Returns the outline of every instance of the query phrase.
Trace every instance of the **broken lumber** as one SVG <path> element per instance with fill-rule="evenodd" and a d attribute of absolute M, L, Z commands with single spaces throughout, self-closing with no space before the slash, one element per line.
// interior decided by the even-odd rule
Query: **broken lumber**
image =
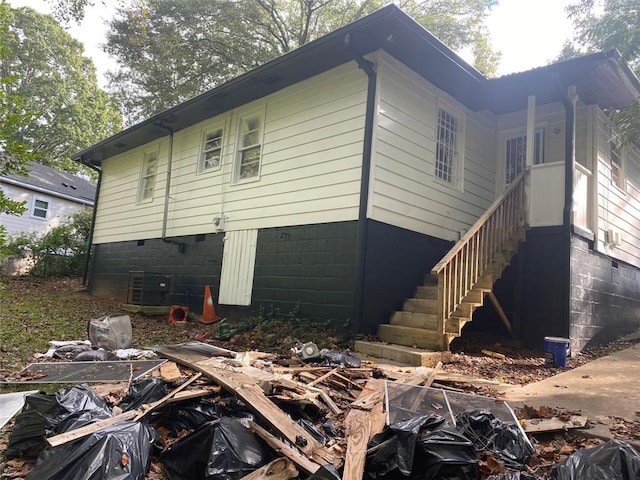
<path fill-rule="evenodd" d="M 362 480 L 364 471 L 367 449 L 367 444 L 372 436 L 383 431 L 385 420 L 383 408 L 384 392 L 384 381 L 372 378 L 368 381 L 356 402 L 352 403 L 352 408 L 346 417 L 345 424 L 347 440 L 347 447 L 345 461 L 342 480 Z"/>
<path fill-rule="evenodd" d="M 165 381 L 171 383 L 178 381 L 182 378 L 182 374 L 178 367 L 176 363 L 172 361 L 164 363 L 160 367 L 160 377 Z"/>
<path fill-rule="evenodd" d="M 587 417 L 579 415 L 573 415 L 567 420 L 562 420 L 558 417 L 554 417 L 549 419 L 531 419 L 521 420 L 521 425 L 526 433 L 538 433 L 555 431 L 579 428 L 584 428 L 587 423 Z"/>
<path fill-rule="evenodd" d="M 481 351 L 484 355 L 502 360 L 506 360 L 506 355 L 500 353 L 485 349 L 481 350 Z"/>
<path fill-rule="evenodd" d="M 213 380 L 225 389 L 241 398 L 246 405 L 291 443 L 296 445 L 306 456 L 321 464 L 336 464 L 338 460 L 334 455 L 303 428 L 293 420 L 267 397 L 255 379 L 239 371 L 234 371 L 230 369 L 221 368 L 216 360 L 211 359 L 206 361 L 196 363 L 192 367 Z"/>
<path fill-rule="evenodd" d="M 308 383 L 308 386 L 313 386 L 323 381 L 328 378 L 332 375 L 338 372 L 338 368 L 335 368 L 324 374 L 312 381 Z"/>
<path fill-rule="evenodd" d="M 132 410 L 114 416 L 67 432 L 50 437 L 45 439 L 47 444 L 51 447 L 55 447 L 86 436 L 115 424 L 128 421 L 134 419 L 139 412 L 136 410 Z"/>
<path fill-rule="evenodd" d="M 306 473 L 311 474 L 315 473 L 320 467 L 320 465 L 307 458 L 295 449 L 286 444 L 253 421 L 249 421 L 248 423 L 251 430 L 266 442 L 269 446 L 282 455 L 288 458 Z"/>
<path fill-rule="evenodd" d="M 138 410 L 139 414 L 134 417 L 134 421 L 138 421 L 148 414 L 150 412 L 161 406 L 178 393 L 194 382 L 203 375 L 200 373 L 198 373 L 183 383 L 178 387 L 160 399 L 156 401 L 149 404 L 142 405 Z"/>
<path fill-rule="evenodd" d="M 202 374 L 198 373 L 168 394 L 159 400 L 150 404 L 145 404 L 139 409 L 128 411 L 110 418 L 75 429 L 71 431 L 50 437 L 46 439 L 47 444 L 52 448 L 89 435 L 114 424 L 131 420 L 138 421 L 148 413 L 157 408 L 165 403 L 176 394 L 198 379 Z"/>
<path fill-rule="evenodd" d="M 241 480 L 259 480 L 263 479 L 274 480 L 289 480 L 298 477 L 298 471 L 290 460 L 286 458 L 278 458 L 249 474 L 241 478 Z"/>
<path fill-rule="evenodd" d="M 418 394 L 416 396 L 410 408 L 411 411 L 416 411 L 424 400 L 425 397 L 428 391 L 427 388 L 431 387 L 439 371 L 442 367 L 442 363 L 443 362 L 439 361 L 429 374 L 421 386 L 424 390 Z"/>

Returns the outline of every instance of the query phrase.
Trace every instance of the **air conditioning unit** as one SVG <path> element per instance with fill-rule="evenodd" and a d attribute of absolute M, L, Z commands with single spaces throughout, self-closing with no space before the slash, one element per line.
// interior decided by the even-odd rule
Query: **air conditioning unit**
<path fill-rule="evenodd" d="M 145 271 L 130 271 L 129 275 L 128 296 L 127 303 L 135 305 L 156 306 L 171 305 L 172 287 L 174 283 L 173 275 L 144 272 Z"/>
<path fill-rule="evenodd" d="M 616 247 L 620 245 L 620 232 L 612 229 L 609 229 L 605 231 L 605 243 L 611 246 L 615 246 Z"/>

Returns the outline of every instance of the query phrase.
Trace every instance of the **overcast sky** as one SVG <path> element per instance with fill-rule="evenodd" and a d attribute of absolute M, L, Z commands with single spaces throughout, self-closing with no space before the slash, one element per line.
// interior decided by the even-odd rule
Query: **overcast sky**
<path fill-rule="evenodd" d="M 492 45 L 501 52 L 502 56 L 498 71 L 500 75 L 521 71 L 547 64 L 558 55 L 566 39 L 571 37 L 572 27 L 565 14 L 564 9 L 567 4 L 574 3 L 574 0 L 500 0 L 500 5 L 493 10 L 488 22 Z M 92 58 L 96 66 L 101 86 L 107 85 L 104 75 L 107 70 L 114 68 L 115 62 L 101 51 L 100 45 L 105 43 L 105 34 L 104 19 L 111 17 L 112 9 L 97 1 L 96 6 L 89 9 L 83 23 L 78 26 L 72 26 L 69 30 L 72 35 L 84 44 L 86 55 Z M 12 6 L 28 6 L 45 13 L 50 13 L 50 8 L 44 0 L 8 0 Z"/>

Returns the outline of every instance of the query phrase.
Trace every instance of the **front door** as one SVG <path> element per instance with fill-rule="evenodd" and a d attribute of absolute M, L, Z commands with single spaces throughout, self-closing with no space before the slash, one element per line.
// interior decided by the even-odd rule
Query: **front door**
<path fill-rule="evenodd" d="M 507 136 L 504 143 L 505 155 L 505 185 L 507 186 L 521 174 L 526 169 L 526 157 L 527 139 L 526 132 L 518 135 Z M 534 139 L 534 156 L 532 164 L 534 165 L 544 163 L 544 129 L 536 129 Z"/>

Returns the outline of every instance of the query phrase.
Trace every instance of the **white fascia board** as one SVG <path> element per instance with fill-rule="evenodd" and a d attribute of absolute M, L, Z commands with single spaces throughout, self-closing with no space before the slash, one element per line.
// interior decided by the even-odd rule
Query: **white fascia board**
<path fill-rule="evenodd" d="M 53 191 L 9 178 L 5 177 L 0 177 L 0 181 L 4 183 L 15 185 L 25 189 L 34 191 L 45 194 L 49 196 L 56 197 L 68 200 L 73 202 L 78 203 L 89 206 L 94 206 L 94 201 L 79 198 Z"/>

